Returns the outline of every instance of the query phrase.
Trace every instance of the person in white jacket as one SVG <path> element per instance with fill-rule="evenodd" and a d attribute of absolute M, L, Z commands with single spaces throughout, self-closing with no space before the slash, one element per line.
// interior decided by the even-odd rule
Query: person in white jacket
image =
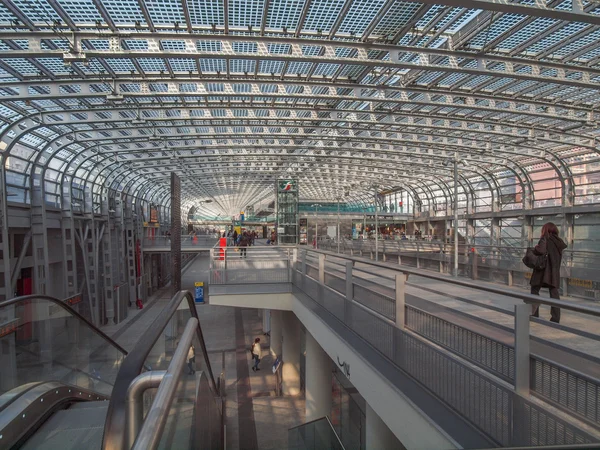
<path fill-rule="evenodd" d="M 193 346 L 190 346 L 187 357 L 187 364 L 189 369 L 189 373 L 190 375 L 195 374 L 194 363 L 195 365 L 195 350 Z"/>
<path fill-rule="evenodd" d="M 254 365 L 252 368 L 253 371 L 261 370 L 258 366 L 260 362 L 262 355 L 261 347 L 260 342 L 260 338 L 256 338 L 253 343 L 252 346 L 251 351 L 252 357 L 254 361 Z"/>

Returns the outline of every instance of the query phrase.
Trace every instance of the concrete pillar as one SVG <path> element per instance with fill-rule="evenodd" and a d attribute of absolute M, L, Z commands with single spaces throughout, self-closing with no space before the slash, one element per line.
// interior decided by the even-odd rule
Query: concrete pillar
<path fill-rule="evenodd" d="M 328 355 L 310 333 L 306 331 L 306 366 L 305 370 L 306 398 L 306 417 L 305 421 L 308 422 L 330 415 L 332 403 L 332 362 Z"/>
<path fill-rule="evenodd" d="M 405 449 L 405 448 L 373 409 L 367 403 L 366 408 L 366 450 L 392 449 Z"/>
<path fill-rule="evenodd" d="M 270 322 L 270 310 L 268 309 L 263 309 L 262 312 L 262 323 L 263 333 L 270 333 L 270 327 L 271 329 Z"/>
<path fill-rule="evenodd" d="M 300 331 L 299 322 L 294 313 L 290 311 L 282 311 L 282 333 L 283 337 L 282 350 L 282 359 L 283 363 L 282 374 L 282 386 L 284 395 L 296 395 L 300 394 Z"/>
<path fill-rule="evenodd" d="M 281 357 L 282 353 L 282 311 L 276 310 L 272 310 L 270 316 L 271 316 L 270 321 L 271 328 L 270 333 L 270 352 L 274 359 L 277 356 Z"/>

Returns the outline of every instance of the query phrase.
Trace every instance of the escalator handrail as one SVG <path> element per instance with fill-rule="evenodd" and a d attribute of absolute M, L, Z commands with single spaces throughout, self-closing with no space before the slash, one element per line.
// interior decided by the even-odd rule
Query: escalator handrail
<path fill-rule="evenodd" d="M 142 371 L 145 362 L 156 342 L 163 332 L 182 301 L 186 298 L 191 315 L 198 320 L 196 334 L 199 340 L 207 369 L 207 373 L 210 384 L 215 393 L 219 393 L 214 378 L 193 297 L 190 291 L 181 290 L 175 294 L 161 312 L 140 337 L 137 343 L 128 356 L 123 362 L 116 378 L 108 409 L 104 432 L 102 450 L 120 450 L 126 447 L 127 438 L 126 434 L 127 430 L 127 391 L 131 383 Z"/>
<path fill-rule="evenodd" d="M 42 300 L 48 301 L 60 307 L 86 324 L 95 333 L 126 356 L 129 353 L 115 341 L 107 335 L 82 315 L 62 300 L 51 296 L 34 294 L 30 295 L 22 296 L 0 302 L 0 308 L 11 306 L 15 304 L 31 300 L 41 299 Z"/>

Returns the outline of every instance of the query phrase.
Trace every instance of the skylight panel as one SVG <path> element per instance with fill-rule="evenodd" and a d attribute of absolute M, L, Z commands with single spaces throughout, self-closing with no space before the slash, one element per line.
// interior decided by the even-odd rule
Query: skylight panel
<path fill-rule="evenodd" d="M 235 73 L 254 73 L 256 65 L 256 61 L 252 60 L 243 60 L 235 59 L 230 61 L 230 72 Z"/>
<path fill-rule="evenodd" d="M 315 70 L 313 75 L 315 76 L 319 76 L 324 75 L 330 76 L 334 74 L 340 66 L 340 64 L 327 64 L 322 63 L 318 64 Z"/>
<path fill-rule="evenodd" d="M 304 5 L 306 0 L 281 0 L 276 2 L 272 2 L 269 9 L 266 26 L 270 28 L 282 29 L 284 27 L 290 29 L 296 29 Z"/>
<path fill-rule="evenodd" d="M 224 25 L 224 21 L 223 0 L 203 0 L 199 1 L 187 2 L 192 25 L 209 26 L 213 24 L 220 26 Z"/>
<path fill-rule="evenodd" d="M 570 23 L 559 30 L 552 33 L 537 43 L 527 48 L 526 51 L 529 52 L 538 53 L 578 33 L 588 25 L 581 23 Z"/>
<path fill-rule="evenodd" d="M 183 72 L 196 71 L 197 67 L 195 61 L 190 58 L 177 58 L 179 59 L 172 58 L 168 59 L 168 60 L 173 71 L 178 72 Z"/>
<path fill-rule="evenodd" d="M 338 31 L 342 33 L 354 33 L 357 35 L 361 35 L 379 11 L 384 3 L 384 0 L 355 0 L 346 15 Z"/>
<path fill-rule="evenodd" d="M 346 0 L 313 0 L 306 18 L 303 30 L 310 31 L 316 31 L 320 30 L 325 33 L 329 32 L 341 10 Z"/>
<path fill-rule="evenodd" d="M 260 27 L 262 19 L 264 4 L 264 0 L 229 0 L 229 22 L 232 26 L 241 27 L 246 27 L 251 26 L 256 27 Z"/>
<path fill-rule="evenodd" d="M 102 4 L 106 9 L 113 21 L 117 24 L 134 24 L 137 20 L 141 24 L 145 24 L 145 19 L 137 1 L 135 0 L 102 0 Z"/>
<path fill-rule="evenodd" d="M 166 72 L 167 68 L 164 61 L 158 58 L 138 58 L 138 62 L 144 71 L 145 72 L 158 72 L 162 71 Z"/>
<path fill-rule="evenodd" d="M 177 22 L 181 24 L 185 24 L 185 16 L 182 8 L 182 4 L 180 0 L 145 0 L 150 17 L 154 24 L 171 25 Z"/>
<path fill-rule="evenodd" d="M 205 41 L 197 41 L 197 43 L 196 43 L 198 51 L 203 52 L 220 52 L 222 48 L 222 43 L 219 41 L 211 40 L 207 40 Z"/>
<path fill-rule="evenodd" d="M 1 4 L 0 5 L 0 21 L 7 24 L 10 23 L 16 19 L 16 15 L 15 17 L 6 7 Z"/>
<path fill-rule="evenodd" d="M 126 72 L 137 71 L 133 63 L 130 59 L 105 58 L 104 60 L 113 71 L 117 73 L 122 73 Z"/>
<path fill-rule="evenodd" d="M 502 48 L 512 49 L 519 46 L 544 31 L 549 27 L 557 23 L 559 21 L 549 18 L 537 18 L 531 23 L 515 33 L 510 34 L 508 38 L 502 41 L 498 46 Z"/>
<path fill-rule="evenodd" d="M 481 47 L 492 41 L 513 27 L 522 20 L 526 19 L 526 16 L 515 14 L 508 14 L 504 13 L 498 20 L 494 21 L 491 25 L 481 29 L 478 35 L 471 39 L 470 44 L 476 47 Z"/>
<path fill-rule="evenodd" d="M 48 23 L 52 24 L 55 20 L 61 20 L 60 16 L 56 12 L 50 5 L 47 0 L 13 0 L 13 3 L 31 20 L 35 23 Z"/>
<path fill-rule="evenodd" d="M 94 5 L 92 0 L 57 0 L 60 5 L 73 21 L 77 23 L 94 23 L 97 21 L 104 21 Z"/>
<path fill-rule="evenodd" d="M 559 56 L 561 57 L 568 56 L 574 53 L 590 44 L 600 41 L 600 30 L 588 34 L 580 37 L 575 41 L 570 44 L 557 49 L 553 51 L 552 56 Z"/>
<path fill-rule="evenodd" d="M 375 27 L 372 34 L 383 36 L 394 35 L 410 21 L 414 14 L 421 6 L 419 3 L 396 2 L 389 10 L 381 20 Z"/>
<path fill-rule="evenodd" d="M 9 66 L 20 73 L 25 75 L 38 74 L 39 70 L 25 58 L 6 58 L 2 60 Z"/>
<path fill-rule="evenodd" d="M 48 69 L 55 74 L 65 74 L 69 73 L 69 68 L 66 67 L 64 61 L 60 58 L 39 58 L 36 60 Z"/>
<path fill-rule="evenodd" d="M 447 29 L 448 33 L 453 33 L 457 32 L 474 19 L 483 11 L 480 10 L 470 10 L 460 18 Z"/>
<path fill-rule="evenodd" d="M 233 42 L 232 45 L 232 49 L 234 52 L 241 53 L 257 53 L 257 44 L 253 42 Z"/>
<path fill-rule="evenodd" d="M 202 58 L 200 60 L 201 72 L 209 72 L 216 73 L 217 71 L 221 72 L 225 72 L 226 68 L 225 59 L 212 59 Z"/>
<path fill-rule="evenodd" d="M 264 74 L 268 74 L 272 73 L 279 74 L 282 72 L 284 65 L 284 61 L 260 61 L 259 68 L 259 73 Z"/>

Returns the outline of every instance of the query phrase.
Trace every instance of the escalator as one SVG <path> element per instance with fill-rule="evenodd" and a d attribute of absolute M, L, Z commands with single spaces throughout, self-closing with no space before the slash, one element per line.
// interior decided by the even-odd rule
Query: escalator
<path fill-rule="evenodd" d="M 192 295 L 184 290 L 174 296 L 143 334 L 130 354 L 78 313 L 74 308 L 58 299 L 38 295 L 15 298 L 0 303 L 0 449 L 22 448 L 27 449 L 120 449 L 133 447 L 142 433 L 157 433 L 156 429 L 147 431 L 143 421 L 149 413 L 157 414 L 153 398 L 163 390 L 163 377 L 170 383 L 169 402 L 172 406 L 162 411 L 160 435 L 154 437 L 156 448 L 190 448 L 200 444 L 209 444 L 211 449 L 223 447 L 223 401 L 211 370 Z M 138 383 L 138 409 L 131 408 L 131 388 Z M 193 376 L 183 376 L 182 366 L 195 371 Z M 195 357 L 192 364 L 186 357 L 191 347 Z M 154 380 L 140 389 L 139 380 Z M 131 424 L 131 411 L 137 411 L 136 422 Z"/>

